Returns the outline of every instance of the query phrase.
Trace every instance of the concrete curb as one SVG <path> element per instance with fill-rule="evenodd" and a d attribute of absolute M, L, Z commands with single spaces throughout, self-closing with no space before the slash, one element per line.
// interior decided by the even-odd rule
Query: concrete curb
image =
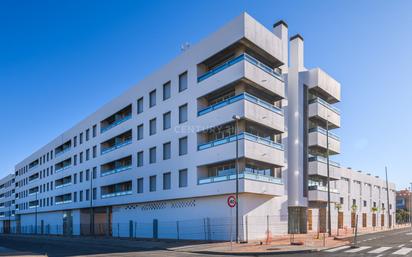
<path fill-rule="evenodd" d="M 300 254 L 316 252 L 319 251 L 316 249 L 306 249 L 302 250 L 289 250 L 283 251 L 263 252 L 230 252 L 210 251 L 187 251 L 185 252 L 192 253 L 210 255 L 218 255 L 239 256 L 270 256 L 274 255 L 295 254 Z"/>

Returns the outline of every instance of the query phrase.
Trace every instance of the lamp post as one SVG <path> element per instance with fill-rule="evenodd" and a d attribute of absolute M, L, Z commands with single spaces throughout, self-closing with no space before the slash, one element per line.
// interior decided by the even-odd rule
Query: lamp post
<path fill-rule="evenodd" d="M 330 187 L 330 176 L 329 157 L 329 122 L 327 118 L 326 123 L 326 145 L 327 149 L 326 153 L 327 157 L 327 192 L 328 218 L 328 235 L 330 236 L 332 235 L 331 228 L 331 206 Z"/>
<path fill-rule="evenodd" d="M 38 190 L 35 195 L 35 200 L 36 204 L 35 207 L 35 233 L 37 236 L 37 215 L 38 199 Z"/>
<path fill-rule="evenodd" d="M 92 168 L 89 179 L 90 179 L 90 231 L 91 235 L 94 235 L 94 222 L 93 205 L 93 189 L 92 191 L 93 186 L 92 182 L 94 174 L 94 170 Z"/>
<path fill-rule="evenodd" d="M 238 126 L 238 122 L 240 119 L 241 118 L 237 115 L 235 115 L 232 117 L 234 121 L 235 119 L 235 124 L 236 144 L 236 158 L 235 162 L 236 176 L 236 192 L 235 196 L 236 200 L 236 207 L 235 205 L 236 211 L 236 243 L 239 243 L 239 207 L 238 209 L 239 201 L 239 166 L 238 161 L 239 153 L 238 136 L 239 138 Z"/>

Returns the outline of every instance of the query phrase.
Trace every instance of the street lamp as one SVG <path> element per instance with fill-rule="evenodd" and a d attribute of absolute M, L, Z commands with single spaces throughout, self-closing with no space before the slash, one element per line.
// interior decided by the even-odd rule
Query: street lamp
<path fill-rule="evenodd" d="M 327 192 L 328 218 L 328 235 L 330 236 L 332 235 L 331 228 L 331 210 L 330 183 L 330 176 L 329 157 L 329 122 L 327 117 L 326 122 L 326 140 L 327 152 L 326 151 L 327 158 Z"/>
<path fill-rule="evenodd" d="M 238 209 L 239 201 L 239 166 L 238 162 L 239 152 L 238 139 L 239 135 L 238 128 L 238 122 L 240 119 L 241 118 L 237 115 L 233 115 L 233 120 L 235 120 L 235 124 L 236 144 L 236 158 L 235 162 L 236 176 L 236 195 L 235 193 L 236 202 L 236 243 L 239 243 L 239 207 Z"/>

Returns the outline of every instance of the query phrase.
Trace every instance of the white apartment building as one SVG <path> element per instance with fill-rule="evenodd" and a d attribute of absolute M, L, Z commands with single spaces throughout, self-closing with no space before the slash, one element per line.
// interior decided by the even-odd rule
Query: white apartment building
<path fill-rule="evenodd" d="M 11 228 L 15 226 L 15 178 L 14 174 L 10 174 L 0 180 L 0 232 L 4 232 L 7 233 L 11 232 Z"/>
<path fill-rule="evenodd" d="M 15 220 L 12 224 L 16 233 L 66 234 L 70 235 L 105 234 L 112 236 L 217 240 L 233 238 L 234 208 L 228 207 L 227 198 L 235 193 L 236 166 L 239 171 L 239 223 L 241 240 L 261 239 L 269 234 L 304 233 L 324 227 L 326 216 L 327 155 L 340 154 L 340 139 L 331 130 L 340 127 L 340 112 L 332 105 L 340 100 L 340 84 L 320 68 L 308 69 L 304 67 L 303 38 L 299 35 L 289 38 L 287 25 L 283 21 L 276 23 L 271 32 L 245 12 L 211 35 L 182 53 L 177 58 L 83 120 L 16 165 L 15 170 Z M 370 214 L 366 209 L 375 204 L 384 208 L 386 186 L 383 180 L 339 167 L 337 163 L 330 161 L 331 195 L 334 210 L 332 220 L 342 228 L 352 222 L 343 216 L 355 211 Z M 390 184 L 390 207 L 394 206 L 395 186 Z M 357 182 L 361 188 L 367 185 L 380 194 L 369 194 L 367 189 L 358 190 Z M 346 207 L 352 203 L 360 207 L 356 209 Z M 373 218 L 367 218 L 367 224 L 371 224 Z M 385 215 L 384 223 L 391 219 Z"/>

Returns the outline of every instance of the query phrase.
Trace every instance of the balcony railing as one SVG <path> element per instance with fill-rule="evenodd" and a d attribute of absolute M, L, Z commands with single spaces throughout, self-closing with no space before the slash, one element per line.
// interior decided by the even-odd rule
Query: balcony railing
<path fill-rule="evenodd" d="M 202 75 L 198 77 L 198 82 L 200 82 L 216 74 L 225 69 L 241 61 L 245 60 L 273 76 L 283 82 L 284 81 L 282 76 L 280 73 L 259 61 L 255 58 L 245 53 L 228 61 L 227 62 L 216 67 Z"/>
<path fill-rule="evenodd" d="M 309 104 L 314 103 L 318 103 L 324 106 L 334 112 L 338 114 L 340 114 L 340 110 L 334 106 L 328 103 L 324 100 L 320 98 L 316 97 L 316 98 L 310 100 L 309 103 Z"/>
<path fill-rule="evenodd" d="M 115 197 L 119 196 L 130 195 L 132 194 L 132 190 L 128 190 L 130 191 L 114 192 L 116 193 L 103 194 L 102 193 L 101 198 L 105 199 L 106 198 Z"/>
<path fill-rule="evenodd" d="M 128 165 L 130 166 L 125 166 L 116 168 L 111 170 L 108 170 L 101 172 L 101 177 L 117 173 L 127 170 L 131 169 L 132 167 L 132 165 Z"/>
<path fill-rule="evenodd" d="M 101 150 L 101 154 L 105 154 L 109 152 L 113 151 L 124 146 L 128 145 L 132 143 L 132 140 L 130 139 L 128 140 L 123 142 L 115 145 L 111 147 L 104 149 Z"/>
<path fill-rule="evenodd" d="M 55 154 L 55 156 L 56 158 L 71 150 L 71 147 L 69 147 Z"/>
<path fill-rule="evenodd" d="M 229 98 L 223 101 L 217 103 L 198 111 L 198 116 L 200 116 L 208 113 L 241 100 L 245 100 L 249 101 L 269 110 L 279 114 L 283 116 L 283 110 L 264 101 L 254 96 L 247 93 L 243 93 Z"/>
<path fill-rule="evenodd" d="M 243 139 L 258 143 L 269 146 L 275 148 L 279 150 L 283 150 L 284 149 L 282 144 L 280 144 L 268 139 L 256 136 L 252 134 L 245 132 L 243 132 L 237 135 L 234 135 L 221 139 L 202 144 L 198 145 L 198 150 L 202 150 L 217 146 L 228 143 L 236 141 L 236 137 L 239 140 Z"/>
<path fill-rule="evenodd" d="M 66 200 L 58 202 L 56 200 L 55 204 L 57 205 L 70 203 L 73 201 L 71 200 Z"/>
<path fill-rule="evenodd" d="M 61 188 L 68 186 L 69 186 L 73 183 L 71 182 L 69 182 L 67 183 L 55 186 L 56 189 Z"/>
<path fill-rule="evenodd" d="M 131 119 L 132 115 L 130 114 L 126 116 L 121 119 L 117 120 L 111 124 L 103 128 L 101 128 L 101 133 L 103 133 L 112 128 L 130 119 Z"/>
<path fill-rule="evenodd" d="M 327 159 L 325 157 L 319 156 L 309 156 L 308 160 L 309 162 L 312 161 L 318 161 L 326 164 L 327 163 Z M 329 164 L 332 166 L 338 167 L 339 169 L 340 165 L 340 164 L 334 161 L 329 160 Z"/>
<path fill-rule="evenodd" d="M 309 187 L 308 185 L 308 190 L 315 190 L 319 191 L 326 192 L 328 191 L 327 186 L 315 185 L 310 185 Z M 333 193 L 338 193 L 338 190 L 334 188 L 330 188 L 330 192 Z"/>
<path fill-rule="evenodd" d="M 61 172 L 71 167 L 72 165 L 71 164 L 66 166 L 65 166 L 58 169 L 55 169 L 55 173 Z"/>
<path fill-rule="evenodd" d="M 271 183 L 276 184 L 283 184 L 282 180 L 279 178 L 277 178 L 270 176 L 259 174 L 249 172 L 245 171 L 241 171 L 238 175 L 239 179 L 246 179 L 258 181 Z M 224 181 L 235 180 L 236 178 L 236 174 L 234 170 L 230 173 L 232 174 L 211 177 L 199 179 L 198 182 L 199 185 L 212 183 Z"/>
<path fill-rule="evenodd" d="M 327 133 L 328 134 L 330 138 L 331 138 L 335 139 L 339 141 L 340 140 L 339 136 L 338 136 L 335 134 L 329 131 L 327 132 L 326 129 L 325 129 L 321 127 L 316 127 L 309 129 L 309 133 L 312 132 L 318 132 L 325 135 L 325 137 Z"/>

